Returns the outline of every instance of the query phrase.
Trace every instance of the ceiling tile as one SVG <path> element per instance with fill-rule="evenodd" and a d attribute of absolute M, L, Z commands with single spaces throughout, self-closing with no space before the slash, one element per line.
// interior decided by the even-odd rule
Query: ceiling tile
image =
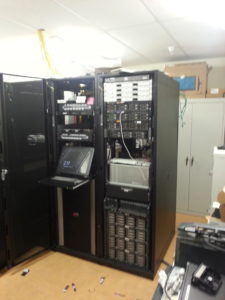
<path fill-rule="evenodd" d="M 174 42 L 166 32 L 159 24 L 154 23 L 150 25 L 143 25 L 137 26 L 130 28 L 115 30 L 110 31 L 110 34 L 122 42 L 128 45 L 132 50 L 132 48 L 139 53 L 150 59 L 153 62 L 160 61 L 164 61 L 170 59 L 170 55 L 168 50 L 168 46 L 175 46 L 174 55 L 181 58 L 184 58 L 184 54 L 177 44 Z"/>
<path fill-rule="evenodd" d="M 99 0 L 53 0 L 57 3 L 60 3 L 71 9 L 76 13 L 80 15 L 85 18 L 89 22 L 103 29 L 109 29 L 116 28 L 133 26 L 139 24 L 149 23 L 154 21 L 154 18 L 152 16 L 139 0 L 109 0 L 105 1 Z"/>
<path fill-rule="evenodd" d="M 36 1 L 24 0 L 17 1 L 12 0 L 0 1 L 0 16 L 11 19 L 12 21 L 16 21 L 36 29 L 42 28 L 49 31 L 54 31 L 57 27 L 76 26 L 81 26 L 86 24 L 82 20 L 71 13 L 65 10 L 60 6 L 56 3 L 51 0 L 40 0 Z"/>
<path fill-rule="evenodd" d="M 17 36 L 21 37 L 34 33 L 34 30 L 30 28 L 17 23 L 18 22 L 8 20 L 6 19 L 2 19 L 0 16 L 0 40 L 10 38 L 19 37 Z"/>
<path fill-rule="evenodd" d="M 127 49 L 125 49 L 122 56 L 122 64 L 123 66 L 127 66 L 143 64 L 147 64 L 151 62 L 149 58 L 145 57 L 142 55 L 137 55 L 139 54 L 131 50 Z"/>
<path fill-rule="evenodd" d="M 212 27 L 212 26 L 202 24 L 198 22 L 194 22 L 186 19 L 179 19 L 181 20 L 168 21 L 163 23 L 166 27 L 169 32 L 175 37 L 178 42 L 188 55 L 201 55 L 205 57 L 208 55 L 212 56 L 212 55 L 216 56 L 222 54 L 222 52 L 224 56 L 225 44 L 225 30 Z"/>
<path fill-rule="evenodd" d="M 175 14 L 174 4 L 179 0 L 109 0 L 105 1 L 99 0 L 40 0 L 36 1 L 28 0 L 2 0 L 0 3 L 0 39 L 12 38 L 21 38 L 33 34 L 33 37 L 37 39 L 36 30 L 43 27 L 51 37 L 58 37 L 64 40 L 64 35 L 59 33 L 66 32 L 69 42 L 73 42 L 74 47 L 84 47 L 83 42 L 84 40 L 88 41 L 88 50 L 93 51 L 94 45 L 101 45 L 102 49 L 107 46 L 114 54 L 116 49 L 121 47 L 123 51 L 122 60 L 124 65 L 147 64 L 167 61 L 209 57 L 224 56 L 225 40 L 225 31 L 188 20 L 182 17 L 185 13 L 185 9 L 179 11 L 179 16 Z M 96 30 L 100 29 L 99 39 L 90 33 L 88 35 L 88 29 Z M 84 27 L 84 33 L 80 39 L 76 32 L 77 27 Z M 168 46 L 174 46 L 175 50 L 172 57 L 168 51 Z M 12 48 L 15 49 L 16 45 L 20 39 L 16 39 Z M 115 44 L 110 38 L 115 39 Z M 100 36 L 104 38 L 102 42 Z"/>
<path fill-rule="evenodd" d="M 182 10 L 179 10 L 179 15 L 178 13 L 174 8 L 174 7 L 178 1 L 178 0 L 166 0 L 168 1 L 162 0 L 141 0 L 146 6 L 149 10 L 159 21 L 164 20 L 168 20 L 173 19 L 180 18 L 185 16 L 185 9 L 183 9 L 183 13 L 182 15 Z M 183 7 L 185 7 L 185 3 L 183 3 Z"/>

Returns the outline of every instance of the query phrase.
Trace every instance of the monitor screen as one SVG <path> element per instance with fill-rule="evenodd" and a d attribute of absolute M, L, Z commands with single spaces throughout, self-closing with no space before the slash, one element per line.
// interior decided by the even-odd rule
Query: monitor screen
<path fill-rule="evenodd" d="M 58 164 L 56 172 L 57 175 L 74 176 L 79 176 L 88 177 L 89 175 L 93 157 L 94 153 L 94 148 L 90 147 L 67 147 L 65 146 L 62 150 Z"/>

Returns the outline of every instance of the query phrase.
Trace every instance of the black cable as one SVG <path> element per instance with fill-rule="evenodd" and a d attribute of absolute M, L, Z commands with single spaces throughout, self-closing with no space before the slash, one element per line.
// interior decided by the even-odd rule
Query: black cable
<path fill-rule="evenodd" d="M 161 263 L 165 264 L 167 267 L 172 267 L 172 265 L 166 261 L 165 260 L 161 260 Z"/>
<path fill-rule="evenodd" d="M 123 133 L 122 120 L 122 115 L 124 112 L 125 111 L 121 111 L 119 116 L 120 124 L 120 128 L 121 138 L 124 146 L 127 152 L 129 157 L 131 158 L 129 159 L 135 160 L 132 156 L 125 142 Z"/>
<path fill-rule="evenodd" d="M 172 272 L 172 268 L 170 272 L 167 276 L 167 277 L 164 288 L 163 289 L 163 293 L 165 293 L 165 294 L 168 299 L 169 300 L 171 300 L 171 298 L 168 294 L 167 289 L 168 282 L 171 274 Z"/>
<path fill-rule="evenodd" d="M 171 274 L 172 273 L 172 265 L 165 261 L 166 260 L 161 260 L 161 263 L 165 264 L 168 268 L 171 268 L 170 272 L 169 273 L 168 275 L 167 273 L 167 277 L 164 288 L 163 287 L 163 291 L 168 299 L 169 300 L 171 300 L 171 297 L 168 295 L 167 288 L 168 281 Z"/>

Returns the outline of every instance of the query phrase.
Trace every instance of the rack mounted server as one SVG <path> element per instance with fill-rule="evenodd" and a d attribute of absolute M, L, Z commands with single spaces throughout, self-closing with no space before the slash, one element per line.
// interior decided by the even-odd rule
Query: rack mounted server
<path fill-rule="evenodd" d="M 98 94 L 100 115 L 98 121 L 99 126 L 97 136 L 98 163 L 101 169 L 96 179 L 97 186 L 103 185 L 103 189 L 98 191 L 96 197 L 102 200 L 97 204 L 99 211 L 104 211 L 104 217 L 98 216 L 100 223 L 104 225 L 105 230 L 103 236 L 98 231 L 99 238 L 105 246 L 101 253 L 107 264 L 141 275 L 153 277 L 164 256 L 166 250 L 175 231 L 177 147 L 178 97 L 178 88 L 176 83 L 170 78 L 159 72 L 146 72 L 142 73 L 111 75 L 101 76 L 98 80 L 99 89 Z"/>

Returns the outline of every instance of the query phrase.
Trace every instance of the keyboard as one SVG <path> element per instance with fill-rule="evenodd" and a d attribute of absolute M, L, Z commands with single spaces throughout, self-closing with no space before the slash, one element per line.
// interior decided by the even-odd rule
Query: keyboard
<path fill-rule="evenodd" d="M 76 184 L 82 182 L 82 180 L 76 178 L 72 178 L 60 176 L 55 176 L 50 179 L 57 181 L 61 181 L 68 182 Z"/>

